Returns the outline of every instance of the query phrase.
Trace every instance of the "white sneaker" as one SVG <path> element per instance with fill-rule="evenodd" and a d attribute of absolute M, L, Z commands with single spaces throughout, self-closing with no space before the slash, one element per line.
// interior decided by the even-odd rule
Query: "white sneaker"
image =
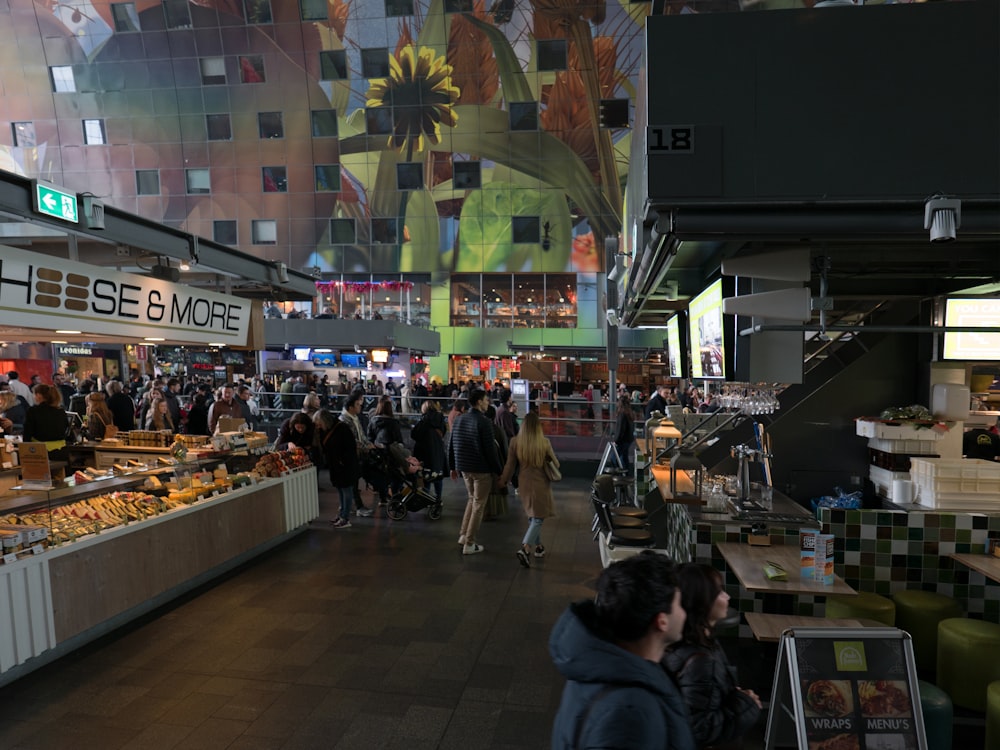
<path fill-rule="evenodd" d="M 476 543 L 471 543 L 469 544 L 465 544 L 462 551 L 463 555 L 471 555 L 480 553 L 484 551 L 484 547 Z"/>
<path fill-rule="evenodd" d="M 359 517 L 364 518 L 372 517 L 374 514 L 373 510 L 365 508 L 358 508 L 355 514 Z"/>

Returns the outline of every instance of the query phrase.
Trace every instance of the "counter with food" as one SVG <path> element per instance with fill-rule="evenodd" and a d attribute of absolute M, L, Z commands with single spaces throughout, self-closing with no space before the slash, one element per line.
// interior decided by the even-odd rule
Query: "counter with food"
<path fill-rule="evenodd" d="M 233 475 L 204 471 L 170 470 L 84 482 L 52 491 L 61 494 L 53 508 L 23 505 L 0 513 L 0 537 L 9 536 L 12 546 L 0 565 L 0 596 L 12 605 L 0 612 L 0 684 L 8 683 L 231 569 L 304 530 L 319 515 L 316 470 L 299 454 L 285 452 L 262 459 L 252 473 Z M 152 478 L 161 487 L 143 487 Z"/>

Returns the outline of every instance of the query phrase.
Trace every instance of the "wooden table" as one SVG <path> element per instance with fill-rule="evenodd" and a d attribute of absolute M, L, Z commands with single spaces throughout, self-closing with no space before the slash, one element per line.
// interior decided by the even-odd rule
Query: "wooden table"
<path fill-rule="evenodd" d="M 971 553 L 952 553 L 949 557 L 982 574 L 993 581 L 1000 582 L 1000 558 L 985 554 Z"/>
<path fill-rule="evenodd" d="M 761 547 L 735 543 L 717 543 L 717 547 L 731 570 L 748 591 L 769 594 L 856 595 L 856 591 L 841 578 L 835 575 L 833 585 L 828 585 L 810 580 L 803 580 L 800 576 L 800 549 L 793 545 L 776 545 Z M 762 569 L 773 561 L 787 571 L 788 581 L 769 580 Z"/>
<path fill-rule="evenodd" d="M 765 642 L 778 642 L 783 631 L 788 628 L 801 627 L 842 627 L 846 628 L 875 627 L 885 627 L 884 623 L 866 619 L 856 619 L 830 618 L 749 612 L 744 615 L 757 641 Z"/>

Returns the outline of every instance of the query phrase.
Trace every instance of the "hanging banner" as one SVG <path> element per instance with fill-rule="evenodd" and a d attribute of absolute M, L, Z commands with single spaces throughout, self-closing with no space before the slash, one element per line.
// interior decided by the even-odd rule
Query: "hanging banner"
<path fill-rule="evenodd" d="M 235 346 L 246 346 L 252 304 L 250 300 L 219 294 L 155 278 L 119 272 L 0 245 L 0 312 L 11 325 L 50 330 L 73 328 L 89 334 L 113 334 L 120 337 L 159 338 L 179 343 L 221 344 Z"/>

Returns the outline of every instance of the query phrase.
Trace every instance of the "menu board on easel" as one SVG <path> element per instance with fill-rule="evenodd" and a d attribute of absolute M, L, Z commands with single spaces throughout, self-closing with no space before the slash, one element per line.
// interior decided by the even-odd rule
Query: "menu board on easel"
<path fill-rule="evenodd" d="M 51 489 L 53 485 L 48 453 L 45 443 L 37 442 L 24 442 L 19 446 L 22 486 L 26 489 Z"/>
<path fill-rule="evenodd" d="M 916 669 L 909 634 L 894 628 L 792 628 L 783 633 L 779 644 L 778 667 L 769 709 L 765 745 L 767 749 L 792 746 L 804 750 L 928 750 L 922 718 Z"/>

